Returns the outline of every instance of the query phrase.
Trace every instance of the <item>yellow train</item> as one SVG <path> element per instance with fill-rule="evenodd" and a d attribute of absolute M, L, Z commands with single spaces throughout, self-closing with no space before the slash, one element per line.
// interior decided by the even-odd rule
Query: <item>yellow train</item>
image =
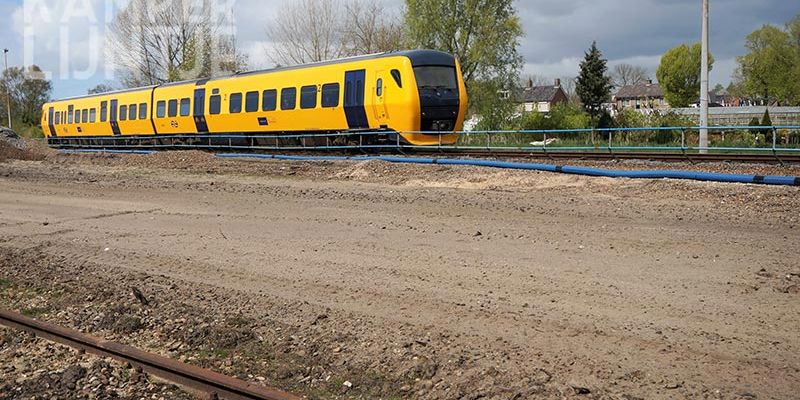
<path fill-rule="evenodd" d="M 227 77 L 180 82 L 54 101 L 44 105 L 41 123 L 51 145 L 93 143 L 92 139 L 117 138 L 139 139 L 164 135 L 240 134 L 244 136 L 270 134 L 365 132 L 384 132 L 401 136 L 403 141 L 416 145 L 451 144 L 457 140 L 456 131 L 462 130 L 467 104 L 467 96 L 458 60 L 450 54 L 429 50 L 410 50 L 349 58 L 332 61 L 235 74 Z"/>

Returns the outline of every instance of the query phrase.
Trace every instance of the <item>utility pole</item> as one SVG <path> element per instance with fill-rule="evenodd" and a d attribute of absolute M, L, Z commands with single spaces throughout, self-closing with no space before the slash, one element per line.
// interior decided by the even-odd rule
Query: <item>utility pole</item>
<path fill-rule="evenodd" d="M 10 92 L 10 88 L 8 82 L 6 82 L 7 96 L 7 108 L 8 128 L 13 129 L 12 125 L 11 116 Z M 8 70 L 8 57 L 9 49 L 4 49 L 5 69 L 5 74 Z"/>
<path fill-rule="evenodd" d="M 701 77 L 700 100 L 700 122 L 699 141 L 700 153 L 707 153 L 708 141 L 708 120 L 709 84 L 709 0 L 703 0 L 702 9 L 702 36 L 701 40 L 702 44 L 701 59 Z"/>

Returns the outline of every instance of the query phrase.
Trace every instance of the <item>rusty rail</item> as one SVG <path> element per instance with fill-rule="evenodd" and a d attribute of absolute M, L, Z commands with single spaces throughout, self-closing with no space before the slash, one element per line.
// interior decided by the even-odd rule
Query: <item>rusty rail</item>
<path fill-rule="evenodd" d="M 211 399 L 217 398 L 235 400 L 299 400 L 299 397 L 277 389 L 254 384 L 229 376 L 178 361 L 173 359 L 150 353 L 125 345 L 87 335 L 71 329 L 32 319 L 17 313 L 0 309 L 0 325 L 29 332 L 37 336 L 105 357 L 111 357 L 120 361 L 130 363 L 133 367 L 137 367 L 148 373 L 181 386 L 195 394 L 204 394 Z"/>

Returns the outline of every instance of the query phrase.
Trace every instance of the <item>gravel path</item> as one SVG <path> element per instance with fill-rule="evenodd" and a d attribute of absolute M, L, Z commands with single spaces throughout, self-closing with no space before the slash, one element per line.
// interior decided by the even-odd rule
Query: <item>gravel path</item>
<path fill-rule="evenodd" d="M 219 160 L 202 153 L 190 152 L 128 157 L 48 155 L 46 161 L 16 161 L 0 165 L 0 278 L 6 282 L 0 306 L 32 310 L 39 317 L 241 377 L 317 398 L 623 398 L 794 398 L 800 389 L 798 282 L 800 188 L 658 180 L 621 180 L 475 168 L 335 162 L 308 163 Z"/>

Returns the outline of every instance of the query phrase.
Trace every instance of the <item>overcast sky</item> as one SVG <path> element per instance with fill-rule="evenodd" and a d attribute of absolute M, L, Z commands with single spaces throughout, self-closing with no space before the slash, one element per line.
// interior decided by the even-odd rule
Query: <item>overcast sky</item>
<path fill-rule="evenodd" d="M 521 40 L 520 51 L 525 60 L 524 75 L 531 74 L 549 79 L 576 75 L 579 61 L 594 39 L 612 66 L 624 62 L 646 67 L 654 76 L 661 54 L 675 45 L 699 41 L 701 0 L 518 0 L 516 4 L 525 35 Z M 0 46 L 11 49 L 9 63 L 13 66 L 32 61 L 52 73 L 55 98 L 85 94 L 87 89 L 103 82 L 114 82 L 113 73 L 104 66 L 103 40 L 106 24 L 126 0 L 26 0 L 29 12 L 23 12 L 25 2 L 21 0 L 0 0 Z M 735 57 L 744 53 L 744 37 L 764 24 L 782 25 L 800 12 L 800 0 L 711 0 L 711 49 L 717 61 L 711 75 L 712 84 L 719 83 L 727 84 L 735 67 Z M 263 68 L 271 66 L 265 54 L 265 27 L 276 9 L 289 0 L 216 0 L 229 4 L 222 7 L 231 11 L 240 47 L 249 57 L 252 68 Z"/>

